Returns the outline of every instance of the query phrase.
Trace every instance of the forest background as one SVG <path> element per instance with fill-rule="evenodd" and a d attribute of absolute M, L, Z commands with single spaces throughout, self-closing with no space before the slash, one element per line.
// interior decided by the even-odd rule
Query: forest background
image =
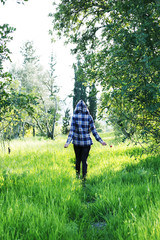
<path fill-rule="evenodd" d="M 48 29 L 52 42 L 59 36 L 65 38 L 66 42 L 72 44 L 72 53 L 76 56 L 76 60 L 73 65 L 74 75 L 74 85 L 73 90 L 68 97 L 73 100 L 73 110 L 78 99 L 83 99 L 87 104 L 92 116 L 96 121 L 97 115 L 97 109 L 99 119 L 103 118 L 108 125 L 111 124 L 117 134 L 125 136 L 123 139 L 131 139 L 136 143 L 150 145 L 150 151 L 156 151 L 159 147 L 160 131 L 159 127 L 160 113 L 159 51 L 159 1 L 136 1 L 124 1 L 121 5 L 121 1 L 87 1 L 83 2 L 75 1 L 57 1 L 53 2 L 54 12 L 49 12 L 49 17 L 52 21 L 52 28 Z M 7 140 L 18 137 L 24 137 L 27 131 L 32 129 L 34 137 L 37 134 L 53 139 L 55 138 L 55 127 L 60 117 L 60 105 L 59 87 L 56 82 L 56 60 L 52 51 L 50 55 L 49 68 L 45 71 L 40 63 L 40 59 L 36 52 L 33 42 L 28 40 L 23 45 L 20 50 L 23 60 L 21 66 L 13 65 L 7 73 L 3 69 L 4 60 L 10 59 L 10 51 L 7 46 L 8 42 L 12 39 L 12 33 L 16 30 L 7 24 L 1 25 L 1 57 L 0 61 L 1 73 L 1 103 L 0 122 L 1 138 Z M 69 120 L 69 108 L 65 108 L 63 120 L 67 127 L 63 132 L 68 132 Z M 102 92 L 97 106 L 97 93 L 101 85 Z M 27 4 L 27 1 L 17 1 L 18 4 Z M 0 4 L 6 4 L 4 0 Z"/>

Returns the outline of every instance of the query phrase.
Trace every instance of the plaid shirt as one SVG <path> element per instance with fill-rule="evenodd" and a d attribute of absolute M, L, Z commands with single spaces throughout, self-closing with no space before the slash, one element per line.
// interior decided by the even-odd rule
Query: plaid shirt
<path fill-rule="evenodd" d="M 72 116 L 71 126 L 67 141 L 67 142 L 65 143 L 70 144 L 72 140 L 72 142 L 74 145 L 83 146 L 88 146 L 93 144 L 92 140 L 90 136 L 90 131 L 91 129 L 93 136 L 94 134 L 95 139 L 101 143 L 103 142 L 99 135 L 98 134 L 94 125 L 94 122 L 92 116 L 90 115 L 88 110 L 85 104 L 82 100 L 80 100 L 75 109 L 73 117 Z"/>

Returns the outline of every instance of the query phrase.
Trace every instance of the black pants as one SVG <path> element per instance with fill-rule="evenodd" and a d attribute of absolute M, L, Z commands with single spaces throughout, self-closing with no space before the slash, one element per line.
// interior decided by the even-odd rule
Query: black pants
<path fill-rule="evenodd" d="M 79 174 L 80 174 L 80 166 L 82 161 L 82 170 L 83 178 L 85 178 L 87 173 L 87 169 L 88 163 L 87 165 L 87 160 L 91 146 L 78 146 L 74 145 L 74 149 L 76 157 L 76 173 Z"/>

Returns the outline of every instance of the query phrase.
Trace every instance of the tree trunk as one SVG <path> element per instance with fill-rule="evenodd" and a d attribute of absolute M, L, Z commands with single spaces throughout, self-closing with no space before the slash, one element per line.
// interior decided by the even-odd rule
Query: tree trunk
<path fill-rule="evenodd" d="M 35 125 L 33 125 L 33 136 L 34 138 L 36 134 L 35 131 Z"/>
<path fill-rule="evenodd" d="M 21 121 L 20 121 L 18 125 L 18 129 L 17 133 L 18 137 L 20 137 L 21 129 L 22 124 Z"/>
<path fill-rule="evenodd" d="M 22 134 L 23 139 L 24 138 L 25 132 L 25 122 L 23 122 L 22 125 L 22 130 L 23 128 Z"/>
<path fill-rule="evenodd" d="M 52 128 L 52 135 L 51 139 L 55 140 L 54 139 L 54 133 L 56 120 L 57 106 L 57 100 L 55 97 L 55 109 L 53 121 Z"/>
<path fill-rule="evenodd" d="M 46 134 L 43 130 L 38 120 L 34 117 L 33 118 L 36 122 L 38 127 L 43 135 L 46 136 Z"/>

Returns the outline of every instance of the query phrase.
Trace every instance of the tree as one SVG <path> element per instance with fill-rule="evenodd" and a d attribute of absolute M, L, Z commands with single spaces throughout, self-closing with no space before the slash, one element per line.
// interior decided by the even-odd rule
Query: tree
<path fill-rule="evenodd" d="M 65 111 L 65 117 L 64 115 L 63 119 L 62 134 L 68 134 L 69 130 L 70 122 L 70 110 L 67 108 Z"/>
<path fill-rule="evenodd" d="M 11 92 L 7 91 L 9 84 L 10 86 L 11 80 L 12 78 L 10 74 L 6 72 L 3 72 L 3 62 L 6 60 L 10 60 L 9 53 L 10 55 L 10 51 L 7 46 L 8 42 L 13 39 L 12 38 L 10 35 L 15 29 L 8 26 L 10 25 L 6 24 L 5 24 L 1 26 L 0 27 L 0 64 L 0 119 L 8 107 L 11 103 L 9 100 L 10 93 Z"/>
<path fill-rule="evenodd" d="M 6 72 L 5 74 L 3 71 L 3 63 L 6 59 L 10 61 L 10 51 L 7 46 L 8 42 L 13 39 L 12 38 L 11 33 L 17 29 L 11 27 L 7 24 L 3 24 L 0 28 L 0 130 L 1 136 L 5 139 L 9 139 L 15 137 L 15 128 L 17 124 L 20 120 L 19 116 L 21 111 L 31 112 L 33 111 L 32 104 L 35 104 L 35 99 L 31 94 L 27 94 L 27 95 L 21 92 L 19 92 L 15 86 L 15 82 L 12 78 L 11 74 Z M 22 1 L 17 1 L 17 3 L 23 3 L 28 0 L 20 0 Z M 6 0 L 1 0 L 0 3 L 1 3 L 5 4 Z"/>
<path fill-rule="evenodd" d="M 96 120 L 97 106 L 97 101 L 96 92 L 97 94 L 96 89 L 94 82 L 89 88 L 89 98 L 88 96 L 89 104 L 89 109 L 90 113 L 93 118 L 93 120 Z"/>
<path fill-rule="evenodd" d="M 38 127 L 43 135 L 48 137 L 49 138 L 54 139 L 55 137 L 55 127 L 56 123 L 60 116 L 58 112 L 59 108 L 59 96 L 58 98 L 57 94 L 59 91 L 58 87 L 55 83 L 56 76 L 55 75 L 55 64 L 56 64 L 52 54 L 51 53 L 50 70 L 46 72 L 40 80 L 39 85 L 38 91 L 39 93 L 39 106 L 35 108 L 36 114 L 35 116 L 34 114 L 34 119 L 36 122 Z"/>
<path fill-rule="evenodd" d="M 87 97 L 86 88 L 86 84 L 85 86 L 86 81 L 81 65 L 80 61 L 79 59 L 77 65 L 74 64 L 74 73 L 75 75 L 74 80 L 75 80 L 74 84 L 74 88 L 73 93 L 74 91 L 73 98 L 73 109 L 75 109 L 76 105 L 77 104 L 79 100 L 83 100 L 86 104 L 87 102 Z"/>
<path fill-rule="evenodd" d="M 160 132 L 159 125 L 160 119 L 159 64 L 159 49 L 160 45 L 159 36 L 159 14 L 160 6 L 157 0 L 130 0 L 120 1 L 115 0 L 111 1 L 107 0 L 91 1 L 61 0 L 57 7 L 57 11 L 55 15 L 50 14 L 54 19 L 54 28 L 60 36 L 65 34 L 67 41 L 75 44 L 74 53 L 80 53 L 84 61 L 88 76 L 94 74 L 96 82 L 100 82 L 103 88 L 102 105 L 102 109 L 107 111 L 110 120 L 115 126 L 119 127 L 125 136 L 131 138 L 135 135 L 148 141 L 160 143 Z M 85 59 L 89 57 L 91 61 L 87 63 L 90 68 L 86 66 Z"/>
<path fill-rule="evenodd" d="M 15 82 L 16 80 L 18 85 L 16 91 L 18 91 L 18 93 L 22 93 L 25 95 L 32 96 L 32 97 L 37 99 L 36 103 L 36 107 L 38 103 L 38 91 L 40 82 L 39 81 L 39 76 L 43 75 L 42 71 L 42 67 L 38 64 L 39 60 L 39 58 L 36 53 L 36 51 L 34 45 L 32 41 L 28 41 L 24 43 L 24 44 L 21 48 L 21 52 L 23 59 L 23 64 L 19 67 L 15 66 L 17 65 L 12 65 L 10 72 Z M 26 129 L 31 128 L 33 129 L 33 136 L 35 136 L 35 121 L 33 121 L 33 112 L 34 111 L 30 112 L 23 109 L 19 112 L 19 117 L 18 115 L 19 120 L 17 124 L 17 126 L 19 133 L 15 133 L 19 136 L 21 135 L 24 137 Z"/>
<path fill-rule="evenodd" d="M 36 101 L 35 97 L 30 94 L 20 93 L 18 89 L 18 85 L 14 79 L 13 78 L 11 82 L 10 80 L 6 86 L 5 84 L 5 91 L 9 93 L 0 103 L 1 108 L 0 113 L 1 117 L 0 118 L 0 130 L 1 136 L 4 140 L 8 140 L 12 139 L 16 137 L 20 137 L 20 135 L 22 124 L 22 115 L 24 118 L 24 115 L 29 114 L 31 111 L 33 114 L 33 107 L 36 103 Z"/>
<path fill-rule="evenodd" d="M 33 41 L 26 41 L 21 48 L 21 53 L 23 58 L 23 62 L 22 67 L 19 71 L 19 79 L 21 83 L 21 88 L 25 91 L 29 93 L 30 92 L 37 94 L 37 90 L 39 87 L 40 82 L 39 77 L 40 79 L 42 75 L 43 77 L 43 71 L 42 67 L 39 63 L 40 59 L 38 55 L 36 54 L 36 50 Z"/>
<path fill-rule="evenodd" d="M 26 41 L 21 49 L 21 53 L 23 57 L 23 61 L 24 65 L 28 63 L 35 64 L 33 65 L 37 66 L 39 62 L 39 58 L 36 53 L 36 48 L 35 50 L 33 41 Z"/>
<path fill-rule="evenodd" d="M 7 46 L 8 42 L 10 42 L 13 38 L 13 37 L 9 35 L 14 32 L 16 29 L 12 27 L 9 26 L 9 24 L 2 24 L 4 25 L 0 25 L 0 78 L 4 78 L 5 77 L 5 73 L 4 75 L 2 74 L 3 68 L 3 61 L 6 60 L 10 60 L 10 53 L 11 53 L 8 47 Z M 0 3 L 5 4 L 5 2 L 8 0 L 0 0 Z M 29 1 L 28 0 L 24 0 L 25 1 Z M 21 2 L 23 2 L 23 0 L 22 0 Z"/>
<path fill-rule="evenodd" d="M 21 49 L 21 54 L 22 52 L 24 58 L 22 66 L 18 68 L 13 65 L 11 71 L 12 75 L 19 85 L 18 90 L 21 93 L 34 96 L 36 99 L 35 105 L 33 107 L 34 110 L 30 112 L 21 111 L 19 115 L 19 129 L 23 131 L 23 137 L 25 133 L 25 129 L 33 128 L 33 134 L 35 137 L 35 129 L 39 130 L 41 135 L 45 136 L 49 138 L 54 139 L 54 134 L 56 122 L 59 117 L 58 109 L 59 111 L 59 99 L 57 95 L 59 90 L 55 83 L 56 76 L 55 75 L 55 61 L 52 54 L 51 56 L 50 69 L 46 71 L 42 67 L 39 63 L 39 58 L 36 53 L 33 42 L 27 41 Z"/>
<path fill-rule="evenodd" d="M 78 101 L 82 99 L 88 106 L 90 113 L 95 121 L 96 117 L 97 107 L 97 103 L 96 92 L 97 94 L 96 88 L 94 82 L 91 81 L 93 80 L 92 78 L 88 87 L 87 85 L 87 81 L 88 81 L 85 75 L 84 68 L 82 68 L 83 64 L 81 63 L 79 59 L 77 65 L 74 64 L 75 79 L 74 86 L 73 105 L 73 109 L 75 109 L 75 107 Z M 88 89 L 89 87 L 89 91 L 88 93 Z"/>

